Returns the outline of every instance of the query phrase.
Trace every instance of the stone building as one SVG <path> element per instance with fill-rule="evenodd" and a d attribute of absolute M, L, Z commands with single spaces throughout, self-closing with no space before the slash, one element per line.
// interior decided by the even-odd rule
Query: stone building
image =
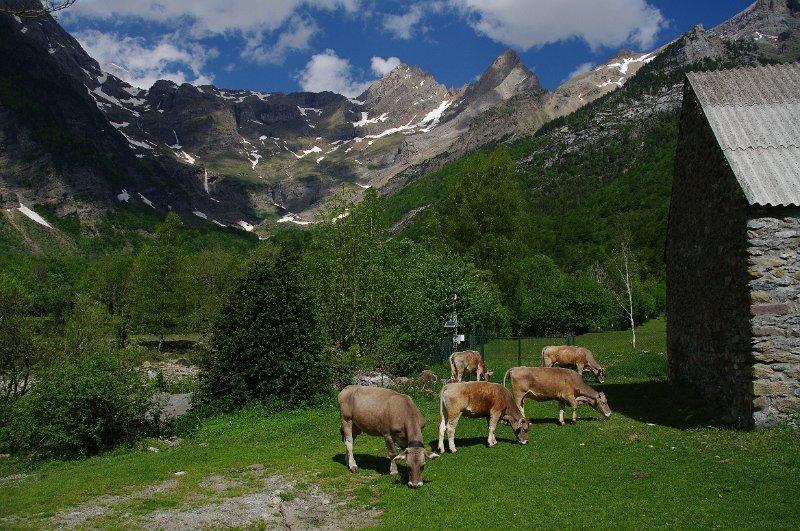
<path fill-rule="evenodd" d="M 685 83 L 666 245 L 668 349 L 670 379 L 687 382 L 696 389 L 722 422 L 743 428 L 766 427 L 800 413 L 800 173 L 800 63 L 688 74 Z"/>

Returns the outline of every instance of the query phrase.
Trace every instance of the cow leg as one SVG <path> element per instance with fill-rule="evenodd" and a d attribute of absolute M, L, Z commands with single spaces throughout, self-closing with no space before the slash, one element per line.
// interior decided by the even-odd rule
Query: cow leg
<path fill-rule="evenodd" d="M 525 393 L 522 393 L 514 387 L 513 393 L 516 404 L 523 417 L 525 416 L 524 405 L 524 399 Z"/>
<path fill-rule="evenodd" d="M 570 403 L 571 406 L 573 411 L 572 412 L 572 423 L 575 424 L 577 423 L 577 413 L 578 403 L 574 398 Z"/>
<path fill-rule="evenodd" d="M 451 452 L 454 453 L 457 451 L 455 446 L 454 437 L 455 431 L 461 414 L 460 412 L 454 416 L 451 416 L 448 421 L 447 427 L 448 441 L 448 445 Z"/>
<path fill-rule="evenodd" d="M 348 421 L 342 420 L 341 427 L 341 435 L 346 448 L 348 468 L 352 472 L 357 472 L 358 468 L 353 455 L 353 451 L 354 433 L 352 421 Z"/>
<path fill-rule="evenodd" d="M 497 423 L 500 417 L 499 411 L 498 413 L 492 412 L 489 417 L 488 420 L 489 431 L 488 442 L 489 447 L 494 447 L 497 443 L 494 433 L 496 428 Z"/>
<path fill-rule="evenodd" d="M 396 463 L 394 460 L 397 454 L 393 440 L 391 436 L 385 436 L 385 440 L 388 452 L 389 453 L 390 465 L 389 473 L 392 475 L 397 475 L 398 471 Z"/>
<path fill-rule="evenodd" d="M 444 454 L 445 450 L 444 442 L 445 432 L 447 428 L 447 421 L 444 412 L 440 412 L 439 432 L 438 449 L 440 454 Z"/>
<path fill-rule="evenodd" d="M 564 424 L 565 426 L 564 415 L 564 403 L 560 401 L 559 402 L 559 424 L 563 426 Z"/>

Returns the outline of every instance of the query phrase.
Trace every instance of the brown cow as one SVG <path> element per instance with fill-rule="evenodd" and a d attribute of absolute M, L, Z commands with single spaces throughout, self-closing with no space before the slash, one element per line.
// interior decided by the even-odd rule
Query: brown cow
<path fill-rule="evenodd" d="M 564 405 L 569 404 L 573 409 L 572 421 L 577 423 L 577 407 L 581 404 L 588 404 L 607 417 L 611 416 L 611 411 L 604 393 L 596 391 L 586 384 L 582 376 L 576 372 L 568 369 L 558 368 L 526 367 L 515 367 L 508 370 L 505 375 L 503 381 L 504 387 L 507 378 L 510 374 L 514 400 L 520 412 L 524 415 L 524 399 L 530 397 L 538 401 L 548 401 L 555 400 L 559 402 L 559 423 L 564 426 Z"/>
<path fill-rule="evenodd" d="M 423 370 L 420 374 L 420 379 L 424 382 L 434 382 L 438 381 L 438 376 L 433 372 L 429 370 Z"/>
<path fill-rule="evenodd" d="M 509 391 L 499 384 L 486 382 L 456 382 L 445 384 L 440 394 L 439 439 L 438 448 L 440 453 L 444 453 L 444 435 L 447 430 L 449 448 L 451 452 L 456 452 L 454 437 L 456 426 L 462 414 L 473 418 L 480 417 L 487 418 L 489 431 L 488 444 L 491 448 L 497 443 L 494 433 L 498 421 L 511 426 L 518 439 L 522 444 L 526 444 L 528 440 L 529 422 L 518 410 Z"/>
<path fill-rule="evenodd" d="M 476 351 L 465 351 L 452 353 L 449 359 L 450 363 L 452 382 L 461 382 L 464 374 L 476 373 L 477 382 L 483 379 L 488 382 L 493 374 L 493 371 L 487 371 L 482 357 L 480 353 Z"/>
<path fill-rule="evenodd" d="M 599 364 L 591 352 L 587 348 L 576 346 L 545 346 L 541 352 L 543 367 L 553 367 L 574 368 L 577 372 L 581 374 L 585 371 L 592 373 L 600 384 L 604 382 L 604 374 L 605 368 Z"/>
<path fill-rule="evenodd" d="M 439 455 L 425 450 L 422 440 L 422 430 L 425 425 L 424 418 L 411 398 L 389 389 L 351 385 L 344 388 L 338 395 L 341 420 L 341 435 L 347 451 L 348 467 L 352 473 L 358 470 L 353 454 L 353 441 L 360 432 L 376 436 L 382 436 L 385 440 L 390 459 L 390 474 L 394 475 L 398 473 L 396 461 L 406 460 L 410 469 L 408 485 L 416 488 L 423 484 L 422 472 L 426 458 L 433 459 Z M 395 443 L 405 449 L 399 455 L 395 448 Z"/>

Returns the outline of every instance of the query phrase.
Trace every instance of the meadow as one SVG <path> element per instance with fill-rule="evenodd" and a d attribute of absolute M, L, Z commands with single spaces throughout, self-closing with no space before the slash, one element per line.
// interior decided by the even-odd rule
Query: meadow
<path fill-rule="evenodd" d="M 344 448 L 339 438 L 338 410 L 332 398 L 313 407 L 274 413 L 260 407 L 204 419 L 174 447 L 156 439 L 85 460 L 32 462 L 15 457 L 0 459 L 0 526 L 13 527 L 47 526 L 50 517 L 74 507 L 95 503 L 175 478 L 174 486 L 127 499 L 80 524 L 84 527 L 129 527 L 132 518 L 158 510 L 191 506 L 210 496 L 205 480 L 211 475 L 236 476 L 258 463 L 269 471 L 297 478 L 301 489 L 313 484 L 356 508 L 379 508 L 378 526 L 391 529 L 610 527 L 623 528 L 680 527 L 795 528 L 800 516 L 798 477 L 800 470 L 800 436 L 790 427 L 754 432 L 731 431 L 708 424 L 698 405 L 684 390 L 670 386 L 665 377 L 665 327 L 663 321 L 652 321 L 639 328 L 639 352 L 631 352 L 628 331 L 581 335 L 575 341 L 592 349 L 607 369 L 606 384 L 589 383 L 607 394 L 614 413 L 607 421 L 587 406 L 581 407 L 577 425 L 556 425 L 557 404 L 527 402 L 526 411 L 532 422 L 529 445 L 517 444 L 509 427 L 499 426 L 497 447 L 486 447 L 486 421 L 462 418 L 455 437 L 459 451 L 427 463 L 423 488 L 409 489 L 401 479 L 389 476 L 384 441 L 361 435 L 355 442 L 355 457 L 361 471 L 350 475 L 344 463 Z M 517 342 L 488 343 L 485 358 L 497 381 L 516 362 Z M 425 440 L 433 446 L 437 435 L 437 387 L 410 390 L 426 418 Z M 538 364 L 540 345 L 532 341 L 524 345 L 524 364 Z M 217 496 L 237 496 L 258 485 L 244 483 Z M 445 365 L 433 367 L 441 375 L 447 374 Z M 147 451 L 148 445 L 159 448 L 160 452 Z"/>

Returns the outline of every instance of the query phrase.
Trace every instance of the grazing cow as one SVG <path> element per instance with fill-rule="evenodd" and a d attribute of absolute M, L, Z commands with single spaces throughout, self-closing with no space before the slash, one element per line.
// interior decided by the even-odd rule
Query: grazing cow
<path fill-rule="evenodd" d="M 476 378 L 479 382 L 482 378 L 488 382 L 493 374 L 493 371 L 487 371 L 482 357 L 480 353 L 476 351 L 465 351 L 454 353 L 449 357 L 452 381 L 457 382 L 461 382 L 464 374 L 476 373 Z"/>
<path fill-rule="evenodd" d="M 585 371 L 592 373 L 600 384 L 604 382 L 604 374 L 605 368 L 599 364 L 591 352 L 587 348 L 576 346 L 545 346 L 541 352 L 543 367 L 553 367 L 574 368 L 580 375 Z"/>
<path fill-rule="evenodd" d="M 526 367 L 514 367 L 507 371 L 503 380 L 504 387 L 507 378 L 510 374 L 514 400 L 520 412 L 524 415 L 524 401 L 528 396 L 538 401 L 549 401 L 554 400 L 559 402 L 559 424 L 564 425 L 564 407 L 567 403 L 573 408 L 572 423 L 577 422 L 577 407 L 581 404 L 588 404 L 607 417 L 611 416 L 611 411 L 604 393 L 596 391 L 586 384 L 582 376 L 576 372 L 568 369 L 558 368 Z"/>
<path fill-rule="evenodd" d="M 433 372 L 429 370 L 423 370 L 420 374 L 420 379 L 424 382 L 434 382 L 438 381 L 438 376 Z"/>
<path fill-rule="evenodd" d="M 416 488 L 423 484 L 422 472 L 426 458 L 433 459 L 439 455 L 425 450 L 422 440 L 422 430 L 425 424 L 424 418 L 411 398 L 389 389 L 351 385 L 344 388 L 338 395 L 341 420 L 341 434 L 347 453 L 348 468 L 352 473 L 358 470 L 353 454 L 353 443 L 356 436 L 361 433 L 384 437 L 390 458 L 390 474 L 394 475 L 398 473 L 396 462 L 406 460 L 410 469 L 408 485 Z M 399 455 L 395 448 L 395 443 L 404 449 Z"/>
<path fill-rule="evenodd" d="M 456 426 L 462 414 L 472 418 L 481 417 L 487 418 L 489 431 L 488 444 L 491 448 L 497 443 L 494 433 L 498 421 L 511 426 L 520 443 L 526 444 L 528 440 L 529 422 L 518 410 L 509 391 L 498 383 L 478 382 L 456 382 L 445 384 L 440 394 L 439 438 L 438 447 L 440 453 L 444 453 L 444 435 L 447 430 L 449 448 L 451 452 L 456 452 L 454 437 Z"/>

